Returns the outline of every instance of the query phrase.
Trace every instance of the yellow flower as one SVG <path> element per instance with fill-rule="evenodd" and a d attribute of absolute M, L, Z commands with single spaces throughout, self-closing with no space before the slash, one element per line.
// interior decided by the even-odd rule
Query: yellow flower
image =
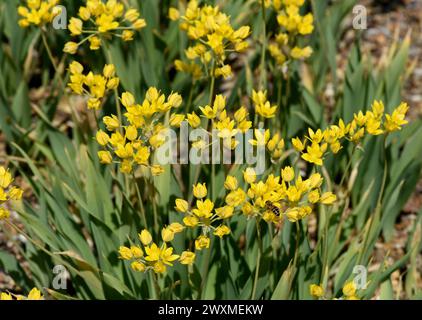
<path fill-rule="evenodd" d="M 76 36 L 81 34 L 82 32 L 82 27 L 83 23 L 82 20 L 81 20 L 77 18 L 71 18 L 69 22 L 68 28 L 71 33 L 72 36 Z"/>
<path fill-rule="evenodd" d="M 93 51 L 100 49 L 101 45 L 101 39 L 99 37 L 95 36 L 92 37 L 88 39 L 90 44 L 90 50 L 94 50 Z"/>
<path fill-rule="evenodd" d="M 120 172 L 127 174 L 130 174 L 132 172 L 133 166 L 132 168 L 132 164 L 128 159 L 124 159 L 121 164 L 120 167 Z"/>
<path fill-rule="evenodd" d="M 106 64 L 103 69 L 103 73 L 104 77 L 109 78 L 110 78 L 114 77 L 115 73 L 115 66 L 112 64 Z"/>
<path fill-rule="evenodd" d="M 281 170 L 282 179 L 286 182 L 290 182 L 290 181 L 294 180 L 295 176 L 295 173 L 293 168 L 289 166 L 287 166 Z"/>
<path fill-rule="evenodd" d="M 208 249 L 210 245 L 210 238 L 204 235 L 200 235 L 195 241 L 195 246 L 196 250 L 199 250 Z"/>
<path fill-rule="evenodd" d="M 143 253 L 142 249 L 138 246 L 133 245 L 130 249 L 132 253 L 134 258 L 139 258 L 143 257 Z"/>
<path fill-rule="evenodd" d="M 161 235 L 164 242 L 168 242 L 173 241 L 174 237 L 174 232 L 170 229 L 172 228 L 166 227 L 168 228 L 163 228 L 161 232 Z"/>
<path fill-rule="evenodd" d="M 175 21 L 179 19 L 180 15 L 179 11 L 175 8 L 174 7 L 170 7 L 169 9 L 168 16 L 169 14 L 169 19 L 173 21 Z"/>
<path fill-rule="evenodd" d="M 303 143 L 302 142 L 299 138 L 293 138 L 292 140 L 292 144 L 295 150 L 299 152 L 303 151 L 305 148 L 305 144 Z"/>
<path fill-rule="evenodd" d="M 308 58 L 312 55 L 313 51 L 311 47 L 308 46 L 304 48 L 294 47 L 291 52 L 291 55 L 293 59 L 304 59 Z"/>
<path fill-rule="evenodd" d="M 225 225 L 221 225 L 215 229 L 213 234 L 221 238 L 226 235 L 230 234 L 231 232 L 230 228 Z"/>
<path fill-rule="evenodd" d="M 234 191 L 238 186 L 238 182 L 236 178 L 232 176 L 228 175 L 230 176 L 227 176 L 224 184 L 224 187 L 228 190 Z"/>
<path fill-rule="evenodd" d="M 310 287 L 310 294 L 314 297 L 318 298 L 323 297 L 324 293 L 324 288 L 323 290 L 322 286 L 314 284 L 311 284 Z"/>
<path fill-rule="evenodd" d="M 190 126 L 195 129 L 196 128 L 200 126 L 201 122 L 200 118 L 197 116 L 195 112 L 190 113 L 192 114 L 187 114 L 187 120 Z"/>
<path fill-rule="evenodd" d="M 133 149 L 132 144 L 128 143 L 126 145 L 120 144 L 118 145 L 116 151 L 115 149 L 115 153 L 119 158 L 123 159 L 131 158 L 134 152 Z"/>
<path fill-rule="evenodd" d="M 23 190 L 19 188 L 15 187 L 11 187 L 9 191 L 8 194 L 10 200 L 14 200 L 16 201 L 21 199 L 23 195 Z"/>
<path fill-rule="evenodd" d="M 100 158 L 100 163 L 104 164 L 108 164 L 112 163 L 112 157 L 109 151 L 99 151 L 98 154 L 99 160 Z"/>
<path fill-rule="evenodd" d="M 233 216 L 234 211 L 234 207 L 230 206 L 223 206 L 225 207 L 218 208 L 215 210 L 218 217 L 222 219 L 227 219 Z"/>
<path fill-rule="evenodd" d="M 130 9 L 125 13 L 124 18 L 127 20 L 131 22 L 135 22 L 139 17 L 140 15 L 138 11 L 139 10 L 134 9 Z"/>
<path fill-rule="evenodd" d="M 136 271 L 137 272 L 143 272 L 147 269 L 146 268 L 145 264 L 142 263 L 138 261 L 135 261 L 131 263 L 131 266 L 132 270 Z"/>
<path fill-rule="evenodd" d="M 211 217 L 212 215 L 212 211 L 214 207 L 214 203 L 211 200 L 207 199 L 205 201 L 199 200 L 196 201 L 196 205 L 198 207 L 192 210 L 192 212 L 198 217 L 202 217 L 207 219 Z"/>
<path fill-rule="evenodd" d="M 76 54 L 76 53 L 78 49 L 78 44 L 74 42 L 70 41 L 66 43 L 65 46 L 63 50 L 63 52 L 71 54 Z"/>
<path fill-rule="evenodd" d="M 307 147 L 307 152 L 303 154 L 302 153 L 302 158 L 306 161 L 317 165 L 322 166 L 323 162 L 323 155 L 327 148 L 327 144 L 325 144 L 321 146 L 317 143 L 313 141 L 312 145 Z"/>
<path fill-rule="evenodd" d="M 272 118 L 274 117 L 277 110 L 277 106 L 271 106 L 269 101 L 268 101 L 263 104 L 259 105 L 256 106 L 256 112 L 261 116 L 265 118 Z"/>
<path fill-rule="evenodd" d="M 149 245 L 152 241 L 152 237 L 150 233 L 145 229 L 143 230 L 142 230 L 140 234 L 138 234 L 139 239 L 142 243 L 142 244 L 146 246 Z"/>
<path fill-rule="evenodd" d="M 0 295 L 0 300 L 13 300 L 13 299 L 10 293 L 6 293 L 2 292 Z"/>
<path fill-rule="evenodd" d="M 170 118 L 169 123 L 172 127 L 180 127 L 181 123 L 185 120 L 185 115 L 181 114 L 177 114 L 173 113 Z"/>
<path fill-rule="evenodd" d="M 172 107 L 176 108 L 180 107 L 180 106 L 182 103 L 183 102 L 182 97 L 180 94 L 176 93 L 172 93 L 168 98 L 168 102 Z"/>
<path fill-rule="evenodd" d="M 193 185 L 193 194 L 197 199 L 201 199 L 206 197 L 207 195 L 207 188 L 205 183 L 198 183 L 197 185 Z"/>
<path fill-rule="evenodd" d="M 12 182 L 13 181 L 12 176 L 9 171 L 4 168 L 5 167 L 0 167 L 0 187 L 6 189 Z"/>
<path fill-rule="evenodd" d="M 90 109 L 99 110 L 101 105 L 101 101 L 99 99 L 95 98 L 91 98 L 89 99 L 87 105 L 89 110 Z"/>
<path fill-rule="evenodd" d="M 244 191 L 240 188 L 239 188 L 236 190 L 232 191 L 227 195 L 225 200 L 228 205 L 234 207 L 236 207 L 242 205 L 246 198 L 246 195 Z"/>
<path fill-rule="evenodd" d="M 248 168 L 244 171 L 243 176 L 246 183 L 251 184 L 255 182 L 256 180 L 256 175 L 255 170 L 251 168 Z"/>
<path fill-rule="evenodd" d="M 357 289 L 355 284 L 354 281 L 349 281 L 344 285 L 342 290 L 343 294 L 347 297 L 355 296 L 356 295 L 356 291 Z"/>
<path fill-rule="evenodd" d="M 216 68 L 214 73 L 216 78 L 221 76 L 225 79 L 226 79 L 232 75 L 232 70 L 230 65 L 225 65 L 219 68 Z M 236 47 L 236 51 L 241 52 L 239 51 L 243 51 L 243 49 L 237 48 Z"/>
<path fill-rule="evenodd" d="M 145 20 L 143 19 L 138 19 L 132 24 L 134 25 L 132 25 L 135 30 L 139 30 L 143 28 L 147 25 Z"/>
<path fill-rule="evenodd" d="M 320 195 L 318 190 L 314 190 L 312 191 L 308 194 L 308 198 L 309 202 L 313 204 L 317 203 L 320 199 Z"/>
<path fill-rule="evenodd" d="M 392 132 L 396 131 L 401 130 L 401 126 L 402 126 L 408 123 L 408 121 L 404 119 L 409 108 L 407 104 L 405 103 L 401 103 L 393 112 L 391 115 L 386 114 L 385 129 L 388 132 Z"/>
<path fill-rule="evenodd" d="M 158 176 L 164 173 L 164 168 L 162 166 L 158 165 L 154 165 L 150 167 L 151 171 L 151 174 L 154 176 Z"/>
<path fill-rule="evenodd" d="M 134 36 L 134 32 L 129 30 L 124 30 L 122 33 L 122 40 L 126 42 L 131 41 L 132 41 Z"/>
<path fill-rule="evenodd" d="M 175 208 L 178 212 L 180 212 L 184 213 L 188 211 L 188 209 L 189 205 L 187 201 L 183 199 L 176 199 L 175 202 L 176 205 Z"/>
<path fill-rule="evenodd" d="M 320 198 L 320 201 L 322 204 L 329 205 L 333 204 L 336 200 L 336 195 L 335 195 L 331 192 L 327 192 L 323 194 L 322 194 Z"/>
<path fill-rule="evenodd" d="M 196 227 L 199 223 L 199 219 L 195 216 L 187 216 L 183 218 L 183 223 L 188 227 Z"/>
<path fill-rule="evenodd" d="M 2 207 L 0 207 L 0 221 L 3 220 L 8 219 L 10 216 L 10 212 L 6 209 Z"/>
<path fill-rule="evenodd" d="M 43 295 L 42 297 L 41 293 L 37 288 L 33 288 L 29 293 L 27 299 L 28 300 L 41 300 L 43 299 Z"/>
<path fill-rule="evenodd" d="M 195 254 L 195 253 L 188 251 L 183 251 L 179 259 L 180 263 L 186 265 L 192 265 L 194 263 L 196 255 Z"/>
<path fill-rule="evenodd" d="M 173 223 L 172 223 L 167 227 L 174 233 L 179 233 L 183 231 L 184 230 L 184 226 L 179 223 L 175 222 Z"/>
<path fill-rule="evenodd" d="M 209 119 L 214 119 L 217 115 L 218 109 L 214 107 L 212 108 L 208 105 L 204 107 L 199 107 L 199 108 L 205 117 Z"/>
<path fill-rule="evenodd" d="M 23 6 L 18 6 L 18 14 L 23 18 L 18 21 L 19 26 L 24 28 L 29 26 L 32 24 L 36 26 L 42 26 L 48 23 L 50 23 L 55 16 L 61 12 L 57 10 L 56 5 L 60 2 L 57 0 L 27 0 L 27 7 Z"/>
<path fill-rule="evenodd" d="M 119 250 L 120 258 L 124 260 L 131 260 L 133 258 L 133 254 L 131 249 L 127 247 L 123 246 L 120 246 Z"/>
<path fill-rule="evenodd" d="M 167 247 L 166 243 L 165 242 L 160 249 L 154 242 L 151 246 L 147 247 L 145 247 L 145 250 L 147 255 L 145 259 L 146 261 L 153 262 L 157 261 L 158 262 L 168 265 L 173 266 L 172 262 L 178 259 L 180 255 L 177 255 L 173 254 L 173 248 L 171 247 Z"/>
<path fill-rule="evenodd" d="M 299 220 L 300 218 L 300 210 L 297 208 L 291 208 L 286 211 L 286 216 L 290 222 L 295 222 Z"/>
<path fill-rule="evenodd" d="M 104 117 L 103 120 L 104 124 L 105 124 L 108 131 L 113 131 L 119 128 L 120 126 L 119 120 L 118 120 L 117 116 L 113 115 L 111 117 L 109 116 Z"/>

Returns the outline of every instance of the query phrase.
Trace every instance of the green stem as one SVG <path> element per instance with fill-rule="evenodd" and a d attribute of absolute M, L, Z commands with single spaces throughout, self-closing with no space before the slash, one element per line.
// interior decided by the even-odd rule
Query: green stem
<path fill-rule="evenodd" d="M 155 299 L 159 300 L 161 295 L 161 292 L 160 287 L 158 282 L 158 278 L 156 274 L 154 273 L 156 272 L 152 272 L 152 276 L 153 280 L 155 295 L 156 295 Z"/>
<path fill-rule="evenodd" d="M 263 251 L 262 238 L 260 226 L 260 222 L 257 218 L 256 221 L 257 236 L 258 244 L 258 252 L 256 260 L 256 266 L 255 273 L 254 282 L 251 299 L 255 300 L 256 297 L 257 283 L 258 285 L 260 267 L 260 263 Z"/>
<path fill-rule="evenodd" d="M 261 8 L 263 19 L 262 24 L 263 22 L 262 39 L 262 44 L 261 61 L 260 70 L 261 68 L 261 72 L 260 85 L 262 91 L 266 88 L 266 68 L 265 64 L 266 52 L 267 41 L 266 28 L 266 15 L 265 0 L 261 0 Z"/>
<path fill-rule="evenodd" d="M 367 247 L 372 228 L 374 220 L 381 214 L 382 205 L 382 201 L 384 194 L 386 183 L 388 172 L 388 165 L 386 151 L 386 140 L 387 136 L 384 136 L 383 142 L 384 150 L 383 156 L 384 158 L 384 169 L 382 182 L 380 192 L 377 201 L 377 203 L 374 214 L 370 219 L 369 225 L 367 230 L 365 234 L 365 237 L 363 245 L 359 255 L 358 262 L 358 264 L 362 264 L 364 256 L 364 251 Z"/>
<path fill-rule="evenodd" d="M 204 263 L 202 275 L 202 279 L 198 295 L 199 300 L 204 298 L 204 289 L 205 289 L 208 278 L 209 267 L 211 254 L 211 245 L 210 248 L 207 249 Z"/>
<path fill-rule="evenodd" d="M 145 228 L 148 229 L 148 226 L 145 211 L 143 204 L 143 201 L 140 192 L 139 187 L 136 180 L 135 175 L 133 172 L 132 176 L 136 191 L 140 209 L 141 214 L 141 218 L 143 222 Z"/>
<path fill-rule="evenodd" d="M 46 38 L 45 30 L 41 29 L 41 37 L 48 56 L 50 61 L 53 66 L 55 73 L 54 80 L 57 78 L 59 82 L 64 97 L 70 107 L 73 121 L 79 126 L 80 126 L 81 120 L 78 113 L 73 108 L 69 98 L 66 91 L 66 87 L 60 73 L 59 67 L 56 63 L 53 56 L 52 51 L 48 43 L 47 36 Z"/>

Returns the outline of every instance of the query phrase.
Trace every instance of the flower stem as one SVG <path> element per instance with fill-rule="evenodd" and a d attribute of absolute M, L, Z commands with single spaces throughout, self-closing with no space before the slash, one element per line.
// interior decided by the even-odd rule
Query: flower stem
<path fill-rule="evenodd" d="M 262 91 L 266 88 L 266 78 L 267 78 L 265 61 L 266 57 L 267 36 L 266 33 L 266 15 L 265 0 L 261 0 L 261 8 L 263 20 L 262 23 L 263 23 L 262 34 L 262 47 L 261 58 L 261 62 L 260 66 L 261 72 L 260 85 Z"/>
<path fill-rule="evenodd" d="M 262 239 L 260 226 L 260 222 L 257 218 L 256 221 L 257 238 L 258 242 L 258 252 L 256 260 L 256 266 L 255 273 L 254 282 L 251 299 L 254 300 L 256 299 L 256 294 L 257 286 L 259 278 L 260 265 L 260 261 L 262 256 L 263 250 Z"/>
<path fill-rule="evenodd" d="M 145 228 L 147 229 L 148 227 L 145 211 L 143 204 L 142 198 L 140 192 L 139 187 L 136 180 L 135 175 L 133 172 L 132 176 L 136 191 L 139 204 L 141 215 L 142 220 Z"/>
<path fill-rule="evenodd" d="M 206 287 L 206 285 L 208 278 L 209 267 L 211 254 L 211 245 L 210 248 L 208 248 L 205 254 L 205 260 L 203 268 L 202 279 L 198 295 L 199 300 L 204 298 L 204 290 Z"/>

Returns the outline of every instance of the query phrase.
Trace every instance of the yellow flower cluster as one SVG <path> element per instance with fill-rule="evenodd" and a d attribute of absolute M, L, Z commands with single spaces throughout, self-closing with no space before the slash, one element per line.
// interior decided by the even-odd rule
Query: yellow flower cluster
<path fill-rule="evenodd" d="M 408 123 L 405 117 L 409 107 L 406 103 L 401 103 L 391 114 L 384 114 L 384 104 L 378 101 L 374 101 L 371 111 L 361 112 L 354 114 L 353 120 L 346 125 L 342 119 L 340 119 L 338 125 L 332 125 L 323 131 L 319 129 L 315 132 L 311 129 L 308 129 L 309 136 L 305 137 L 303 141 L 298 138 L 293 138 L 292 143 L 295 149 L 302 153 L 302 159 L 308 162 L 313 163 L 319 166 L 323 166 L 323 160 L 329 146 L 332 153 L 335 154 L 342 148 L 341 141 L 344 138 L 356 144 L 360 142 L 366 134 L 374 136 L 384 134 L 388 134 L 392 132 L 400 130 L 402 126 Z M 308 140 L 310 145 L 306 146 Z"/>
<path fill-rule="evenodd" d="M 70 19 L 68 28 L 72 36 L 76 37 L 85 34 L 89 35 L 84 37 L 79 43 L 71 41 L 66 43 L 63 51 L 70 54 L 75 54 L 82 43 L 89 41 L 91 50 L 98 50 L 101 46 L 103 41 L 114 36 L 121 38 L 124 41 L 132 41 L 134 36 L 134 31 L 140 30 L 146 26 L 145 20 L 141 18 L 138 10 L 133 8 L 126 8 L 123 2 L 119 0 L 108 0 L 106 3 L 101 0 L 86 0 L 86 6 L 80 6 L 78 14 L 79 18 L 73 17 Z"/>
<path fill-rule="evenodd" d="M 121 246 L 119 249 L 120 259 L 131 261 L 131 269 L 138 272 L 147 272 L 151 270 L 158 274 L 166 273 L 167 266 L 173 266 L 173 262 L 177 260 L 182 264 L 187 265 L 193 265 L 195 258 L 195 254 L 189 251 L 185 251 L 180 255 L 174 254 L 173 252 L 174 248 L 166 244 L 174 239 L 174 235 L 183 231 L 184 227 L 178 223 L 173 223 L 162 229 L 162 238 L 163 242 L 161 246 L 154 243 L 151 234 L 145 229 L 138 234 L 138 237 L 143 246 L 143 250 L 141 246 L 133 245 L 131 247 Z"/>
<path fill-rule="evenodd" d="M 44 298 L 41 293 L 37 288 L 33 288 L 29 293 L 27 297 L 20 295 L 15 295 L 10 293 L 6 293 L 4 292 L 0 293 L 0 300 L 44 300 Z"/>
<path fill-rule="evenodd" d="M 26 6 L 18 6 L 18 14 L 23 18 L 18 21 L 19 26 L 23 28 L 29 27 L 31 24 L 37 26 L 42 26 L 46 24 L 51 22 L 55 16 L 59 13 L 59 10 L 55 8 L 59 1 L 60 0 L 26 0 Z"/>
<path fill-rule="evenodd" d="M 273 118 L 275 115 L 277 110 L 277 106 L 271 106 L 270 102 L 267 99 L 267 91 L 261 91 L 255 92 L 257 91 L 253 90 L 252 95 L 252 100 L 254 104 L 255 108 L 255 112 L 260 116 L 264 118 Z"/>
<path fill-rule="evenodd" d="M 195 207 L 191 208 L 186 200 L 182 199 L 176 199 L 175 208 L 178 212 L 184 213 L 183 223 L 190 228 L 194 228 L 198 227 L 202 228 L 202 233 L 195 241 L 195 246 L 196 250 L 208 249 L 210 246 L 210 232 L 221 238 L 231 233 L 230 228 L 222 222 L 232 217 L 234 212 L 234 207 L 230 205 L 217 208 L 214 208 L 214 204 L 210 199 L 206 198 L 208 193 L 207 188 L 205 183 L 199 183 L 193 186 L 193 194 L 196 199 Z M 237 188 L 237 181 L 226 181 L 225 186 L 227 188 Z"/>
<path fill-rule="evenodd" d="M 223 139 L 223 146 L 229 149 L 234 149 L 239 142 L 234 139 L 237 133 L 244 133 L 252 127 L 252 123 L 248 118 L 248 110 L 243 106 L 234 112 L 233 117 L 228 116 L 226 108 L 226 98 L 222 95 L 217 95 L 214 100 L 212 107 L 208 105 L 204 107 L 199 107 L 203 117 L 204 117 L 212 121 L 212 129 L 216 130 L 219 138 Z M 201 124 L 200 117 L 194 112 L 187 115 L 187 121 L 192 128 L 198 128 Z M 201 140 L 193 142 L 193 148 L 202 149 L 206 147 L 205 141 Z"/>
<path fill-rule="evenodd" d="M 249 26 L 243 26 L 236 30 L 232 26 L 230 22 L 230 17 L 220 11 L 218 6 L 213 7 L 209 5 L 199 6 L 197 0 L 191 0 L 188 4 L 184 15 L 180 17 L 179 11 L 175 8 L 170 8 L 169 13 L 170 19 L 175 20 L 181 19 L 180 28 L 187 33 L 189 39 L 194 40 L 194 45 L 190 46 L 186 51 L 186 57 L 190 60 L 189 64 L 180 60 L 175 60 L 175 66 L 178 71 L 191 73 L 196 80 L 203 75 L 203 67 L 208 76 L 214 74 L 215 77 L 223 76 L 225 78 L 231 76 L 232 72 L 230 65 L 224 63 L 228 52 L 242 52 L 248 47 L 248 43 L 244 40 L 250 35 L 250 30 Z"/>
<path fill-rule="evenodd" d="M 0 220 L 10 218 L 10 212 L 3 205 L 10 200 L 20 200 L 23 194 L 23 190 L 19 188 L 12 185 L 13 179 L 11 173 L 5 168 L 0 166 Z"/>
<path fill-rule="evenodd" d="M 314 28 L 313 23 L 313 16 L 310 12 L 304 16 L 301 16 L 300 11 L 306 0 L 273 0 L 273 6 L 277 13 L 277 22 L 282 29 L 272 40 L 268 48 L 271 55 L 275 60 L 278 65 L 282 66 L 290 59 L 305 59 L 311 56 L 313 52 L 311 46 L 301 47 L 296 45 L 299 37 L 308 35 L 312 33 Z"/>
<path fill-rule="evenodd" d="M 272 161 L 276 161 L 280 159 L 282 155 L 285 146 L 285 142 L 280 133 L 276 133 L 272 137 L 269 128 L 264 131 L 257 129 L 255 129 L 254 132 L 255 139 L 251 139 L 247 142 L 254 146 L 265 147 L 270 154 Z"/>
<path fill-rule="evenodd" d="M 87 96 L 88 100 L 87 104 L 89 109 L 99 110 L 102 104 L 102 98 L 106 95 L 107 91 L 111 91 L 118 87 L 119 83 L 119 78 L 115 76 L 115 67 L 111 64 L 103 66 L 103 74 L 95 74 L 91 71 L 86 75 L 83 74 L 84 68 L 80 63 L 74 61 L 69 65 L 70 77 L 70 81 L 68 85 L 75 94 Z"/>
<path fill-rule="evenodd" d="M 344 284 L 344 285 L 342 289 L 343 297 L 340 298 L 340 300 L 359 300 L 357 293 L 358 290 L 354 281 L 349 281 Z M 311 284 L 309 288 L 310 292 L 311 295 L 315 298 L 324 298 L 325 293 L 323 287 L 319 285 L 315 284 Z"/>
<path fill-rule="evenodd" d="M 239 207 L 244 215 L 248 217 L 260 216 L 266 221 L 278 224 L 284 215 L 290 222 L 295 222 L 308 216 L 312 211 L 312 206 L 317 204 L 330 205 L 336 201 L 336 196 L 330 192 L 323 193 L 321 190 L 323 179 L 319 173 L 312 174 L 308 179 L 304 180 L 299 174 L 296 178 L 294 168 L 286 167 L 281 170 L 281 176 L 269 175 L 265 181 L 258 181 L 254 170 L 250 168 L 244 171 L 243 177 L 249 188 L 245 194 L 242 189 L 232 190 L 226 197 L 226 203 L 230 204 L 235 207 Z"/>
<path fill-rule="evenodd" d="M 104 117 L 103 120 L 107 130 L 113 133 L 110 135 L 100 129 L 97 133 L 96 138 L 97 142 L 105 149 L 97 153 L 102 164 L 111 164 L 115 155 L 120 165 L 121 172 L 128 174 L 133 173 L 133 165 L 149 167 L 153 176 L 160 175 L 164 169 L 159 165 L 150 165 L 150 157 L 152 152 L 162 145 L 165 141 L 165 131 L 167 127 L 162 121 L 163 116 L 173 108 L 178 108 L 182 103 L 182 97 L 177 93 L 172 93 L 167 97 L 154 87 L 152 87 L 147 90 L 145 99 L 141 105 L 136 103 L 133 95 L 128 92 L 123 93 L 121 97 L 121 102 L 127 111 L 124 115 L 127 121 L 127 125 L 120 123 L 118 117 L 114 115 Z"/>

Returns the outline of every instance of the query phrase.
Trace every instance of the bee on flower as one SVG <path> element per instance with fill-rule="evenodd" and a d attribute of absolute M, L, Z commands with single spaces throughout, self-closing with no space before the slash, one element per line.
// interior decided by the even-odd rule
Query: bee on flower
<path fill-rule="evenodd" d="M 257 181 L 255 172 L 250 168 L 244 171 L 244 180 L 249 186 L 246 193 L 246 197 L 234 204 L 235 207 L 240 206 L 240 209 L 245 216 L 250 217 L 260 216 L 266 222 L 277 224 L 281 223 L 282 220 L 285 216 L 291 223 L 303 219 L 312 213 L 314 205 L 318 204 L 327 205 L 332 205 L 336 200 L 336 196 L 331 192 L 322 192 L 321 187 L 324 180 L 319 173 L 314 173 L 308 179 L 303 180 L 301 176 L 296 174 L 292 167 L 287 166 L 282 169 L 279 177 L 271 174 L 264 180 Z M 226 203 L 231 203 L 234 195 L 233 191 L 226 196 Z"/>
<path fill-rule="evenodd" d="M 10 217 L 10 212 L 6 206 L 9 201 L 14 201 L 21 200 L 23 195 L 23 190 L 18 187 L 13 186 L 13 178 L 9 170 L 1 166 L 0 167 L 0 220 L 7 219 Z"/>
<path fill-rule="evenodd" d="M 86 5 L 79 8 L 78 17 L 72 17 L 69 21 L 68 28 L 72 37 L 78 37 L 83 36 L 82 40 L 76 42 L 71 40 L 65 44 L 63 51 L 70 54 L 75 54 L 80 46 L 88 41 L 90 50 L 96 50 L 100 49 L 103 43 L 113 37 L 117 37 L 126 42 L 133 40 L 135 33 L 146 26 L 146 21 L 141 16 L 137 9 L 126 7 L 123 1 L 117 0 L 109 0 L 105 2 L 101 0 L 87 0 Z"/>
<path fill-rule="evenodd" d="M 188 61 L 176 60 L 175 63 L 176 70 L 183 72 L 190 73 L 194 79 L 199 79 L 205 74 L 209 76 L 228 78 L 232 73 L 231 66 L 225 63 L 228 52 L 244 52 L 248 47 L 248 43 L 246 40 L 250 33 L 250 26 L 243 26 L 237 29 L 233 28 L 230 21 L 230 17 L 223 13 L 217 5 L 215 7 L 208 5 L 199 6 L 198 1 L 192 0 L 187 3 L 186 11 L 182 14 L 175 8 L 170 8 L 169 13 L 170 20 L 180 20 L 180 29 L 185 32 L 193 44 L 185 50 L 185 54 Z"/>

